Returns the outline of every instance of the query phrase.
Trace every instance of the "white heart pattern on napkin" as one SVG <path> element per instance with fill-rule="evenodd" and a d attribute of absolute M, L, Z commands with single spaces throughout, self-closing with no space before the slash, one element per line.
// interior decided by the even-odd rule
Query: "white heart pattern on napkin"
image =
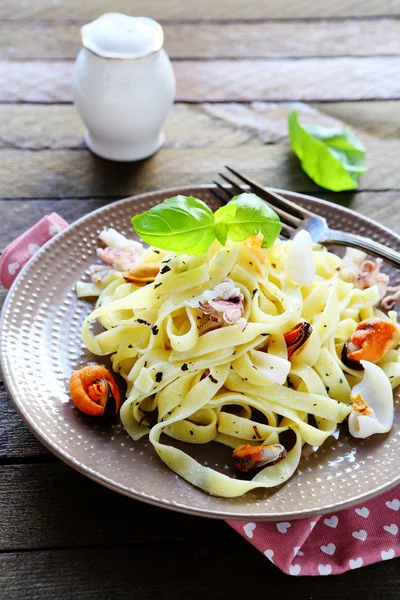
<path fill-rule="evenodd" d="M 400 501 L 396 498 L 391 501 L 387 501 L 385 504 L 388 508 L 392 510 L 397 511 L 400 509 Z"/>
<path fill-rule="evenodd" d="M 311 523 L 310 521 L 310 527 L 312 531 L 314 528 L 317 523 L 317 522 L 312 521 Z"/>
<path fill-rule="evenodd" d="M 387 551 L 381 551 L 381 556 L 382 560 L 388 560 L 394 558 L 395 554 L 395 553 L 394 549 L 390 549 Z"/>
<path fill-rule="evenodd" d="M 289 574 L 292 575 L 299 575 L 300 571 L 301 573 L 301 568 L 299 564 L 294 564 L 296 565 L 290 565 L 289 568 Z"/>
<path fill-rule="evenodd" d="M 320 548 L 322 552 L 329 555 L 333 555 L 336 549 L 336 548 L 335 544 L 331 543 L 330 543 L 326 545 L 322 545 Z"/>
<path fill-rule="evenodd" d="M 293 548 L 294 556 L 304 556 L 304 554 L 301 550 L 300 547 L 297 546 Z"/>
<path fill-rule="evenodd" d="M 398 531 L 398 527 L 396 524 L 392 524 L 390 525 L 385 525 L 383 528 L 384 530 L 393 535 L 397 535 Z"/>
<path fill-rule="evenodd" d="M 338 524 L 339 521 L 337 516 L 332 516 L 332 517 L 324 519 L 324 524 L 332 528 L 336 528 Z"/>
<path fill-rule="evenodd" d="M 58 225 L 52 224 L 50 224 L 49 229 L 49 235 L 52 237 L 61 231 Z"/>
<path fill-rule="evenodd" d="M 271 562 L 275 562 L 273 561 L 274 551 L 272 549 L 268 549 L 264 551 L 264 554 Z"/>
<path fill-rule="evenodd" d="M 362 567 L 363 563 L 363 559 L 360 557 L 355 558 L 357 559 L 350 559 L 349 561 L 349 565 L 352 570 Z"/>
<path fill-rule="evenodd" d="M 28 246 L 28 251 L 31 256 L 33 256 L 40 248 L 40 246 L 38 244 L 34 243 L 30 243 Z"/>
<path fill-rule="evenodd" d="M 355 511 L 358 515 L 364 518 L 368 518 L 368 517 L 370 513 L 369 509 L 367 507 L 364 507 L 360 508 L 356 508 Z"/>
<path fill-rule="evenodd" d="M 8 264 L 8 271 L 10 275 L 14 275 L 18 270 L 20 268 L 20 264 L 16 262 L 13 262 Z"/>
<path fill-rule="evenodd" d="M 356 531 L 352 532 L 352 536 L 357 539 L 361 541 L 365 541 L 366 540 L 368 535 L 366 531 L 364 530 L 359 530 L 361 531 Z"/>
<path fill-rule="evenodd" d="M 276 524 L 277 530 L 281 533 L 285 534 L 291 526 L 291 523 L 287 522 L 281 522 Z"/>
<path fill-rule="evenodd" d="M 331 565 L 325 565 L 319 564 L 318 567 L 318 571 L 320 575 L 328 575 L 332 572 L 332 568 Z"/>
<path fill-rule="evenodd" d="M 256 524 L 253 522 L 248 522 L 250 523 L 246 523 L 243 528 L 246 535 L 249 539 L 252 539 L 253 537 L 253 532 L 256 528 Z"/>

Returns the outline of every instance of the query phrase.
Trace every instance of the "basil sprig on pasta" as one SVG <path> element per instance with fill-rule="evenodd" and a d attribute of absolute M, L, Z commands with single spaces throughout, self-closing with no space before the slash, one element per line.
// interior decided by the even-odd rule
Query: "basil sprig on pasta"
<path fill-rule="evenodd" d="M 205 253 L 216 238 L 223 246 L 229 237 L 232 241 L 240 242 L 249 237 L 261 234 L 263 238 L 262 247 L 267 248 L 272 245 L 280 233 L 281 225 L 278 215 L 261 199 L 254 194 L 245 193 L 235 197 L 227 204 L 219 208 L 215 213 L 202 201 L 193 197 L 179 195 L 169 199 L 143 213 L 132 217 L 132 225 L 137 234 L 147 243 L 158 248 L 179 253 L 198 255 Z"/>

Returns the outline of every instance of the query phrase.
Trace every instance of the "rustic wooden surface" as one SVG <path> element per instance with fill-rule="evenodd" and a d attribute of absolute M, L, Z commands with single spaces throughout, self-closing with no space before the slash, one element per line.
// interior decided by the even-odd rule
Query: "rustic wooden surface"
<path fill-rule="evenodd" d="M 160 19 L 177 76 L 177 101 L 166 123 L 167 147 L 149 160 L 126 165 L 107 162 L 89 154 L 82 142 L 83 127 L 71 103 L 70 72 L 79 44 L 79 26 L 109 10 L 131 13 L 132 0 L 63 0 L 1 0 L 0 11 L 0 249 L 52 209 L 70 221 L 123 196 L 158 188 L 210 182 L 223 164 L 234 164 L 270 185 L 310 193 L 350 207 L 400 232 L 398 155 L 400 155 L 400 2 L 396 0 L 320 0 L 256 0 L 246 3 L 241 0 L 170 0 L 135 0 L 134 11 Z M 330 578 L 288 578 L 222 522 L 206 520 L 161 510 L 124 498 L 77 474 L 44 449 L 18 418 L 0 382 L 0 597 L 5 600 L 56 599 L 104 600 L 109 599 L 241 598 L 259 595 L 292 596 L 301 599 L 398 599 L 400 580 L 398 559 Z M 329 194 L 318 188 L 302 172 L 287 143 L 286 115 L 293 107 L 308 121 L 329 124 L 339 120 L 354 128 L 366 145 L 369 171 L 362 177 L 358 193 Z"/>

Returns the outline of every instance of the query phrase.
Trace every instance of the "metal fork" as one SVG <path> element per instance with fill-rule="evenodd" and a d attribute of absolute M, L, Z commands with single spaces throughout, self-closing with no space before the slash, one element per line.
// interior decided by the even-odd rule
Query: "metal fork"
<path fill-rule="evenodd" d="M 400 269 L 400 253 L 382 244 L 355 234 L 329 228 L 326 219 L 304 208 L 285 198 L 271 189 L 267 189 L 252 179 L 241 174 L 230 167 L 225 167 L 242 182 L 248 185 L 248 189 L 242 187 L 222 173 L 218 175 L 232 187 L 229 189 L 216 182 L 217 188 L 210 188 L 210 192 L 220 200 L 225 203 L 235 196 L 250 191 L 254 193 L 265 201 L 279 215 L 282 225 L 281 235 L 286 238 L 291 239 L 299 230 L 303 229 L 309 232 L 313 241 L 324 245 L 333 244 L 356 248 L 364 251 L 373 256 L 382 258 Z"/>

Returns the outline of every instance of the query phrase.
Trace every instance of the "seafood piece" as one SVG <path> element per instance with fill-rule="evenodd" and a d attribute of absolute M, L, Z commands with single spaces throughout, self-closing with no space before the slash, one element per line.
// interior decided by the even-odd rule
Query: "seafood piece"
<path fill-rule="evenodd" d="M 109 246 L 116 249 L 121 250 L 135 250 L 140 257 L 144 252 L 143 244 L 137 241 L 129 239 L 117 231 L 113 228 L 105 228 L 99 235 L 99 239 L 103 242 L 105 246 Z"/>
<path fill-rule="evenodd" d="M 345 281 L 353 283 L 355 287 L 362 289 L 368 288 L 374 285 L 378 286 L 381 308 L 386 311 L 393 310 L 397 302 L 400 301 L 400 286 L 392 287 L 389 286 L 389 276 L 379 271 L 382 265 L 382 259 L 368 260 L 366 253 L 354 249 L 348 248 L 342 261 L 342 265 L 340 269 L 340 276 Z"/>
<path fill-rule="evenodd" d="M 234 286 L 234 282 L 228 278 L 223 282 L 215 286 L 213 290 L 207 290 L 197 297 L 185 302 L 187 305 L 198 309 L 202 312 L 210 317 L 208 321 L 201 326 L 201 333 L 217 328 L 225 323 L 229 325 L 234 324 L 238 324 L 243 331 L 248 323 L 242 317 L 244 309 L 243 301 L 244 297 L 239 288 Z"/>
<path fill-rule="evenodd" d="M 289 248 L 284 260 L 284 271 L 287 278 L 291 281 L 299 286 L 311 286 L 313 282 L 315 274 L 315 268 L 313 256 L 313 244 L 311 236 L 306 230 L 300 230 L 294 237 L 289 246 Z"/>
<path fill-rule="evenodd" d="M 70 380 L 70 390 L 71 398 L 75 406 L 82 412 L 88 415 L 102 417 L 106 417 L 112 415 L 118 414 L 120 403 L 120 393 L 117 385 L 113 377 L 105 367 L 98 365 L 87 366 L 73 373 Z"/>
<path fill-rule="evenodd" d="M 111 265 L 115 270 L 122 271 L 127 271 L 135 265 L 138 261 L 139 255 L 135 249 L 129 250 L 123 250 L 117 249 L 110 246 L 104 248 L 98 248 L 97 253 L 98 257 L 104 262 Z"/>
<path fill-rule="evenodd" d="M 273 445 L 261 445 L 257 446 L 247 445 L 239 445 L 233 452 L 233 464 L 236 469 L 241 471 L 246 472 L 252 469 L 260 468 L 273 465 L 277 463 L 286 457 L 287 452 L 282 444 L 275 444 Z"/>
<path fill-rule="evenodd" d="M 154 281 L 160 271 L 160 267 L 158 263 L 149 263 L 147 264 L 137 265 L 124 272 L 123 275 L 125 281 L 141 286 Z"/>
<path fill-rule="evenodd" d="M 342 261 L 342 265 L 339 272 L 342 279 L 347 282 L 353 283 L 355 287 L 364 290 L 374 285 L 378 285 L 379 295 L 381 299 L 386 295 L 389 282 L 389 276 L 380 271 L 382 264 L 382 259 L 371 260 L 367 260 L 367 256 L 364 252 L 350 248 L 348 248 Z"/>
<path fill-rule="evenodd" d="M 297 353 L 301 351 L 312 333 L 312 325 L 305 321 L 297 325 L 284 335 L 284 338 L 287 345 L 288 357 L 289 362 Z"/>
<path fill-rule="evenodd" d="M 372 317 L 362 321 L 357 325 L 356 329 L 344 346 L 341 357 L 344 364 L 355 369 L 361 369 L 360 361 L 377 362 L 390 350 L 398 345 L 400 341 L 400 329 L 398 325 L 388 320 L 377 317 Z"/>
<path fill-rule="evenodd" d="M 363 360 L 364 374 L 363 380 L 352 388 L 351 398 L 353 402 L 352 411 L 349 416 L 348 424 L 350 433 L 353 437 L 360 438 L 365 438 L 377 433 L 387 433 L 392 427 L 394 414 L 393 395 L 390 383 L 386 375 L 382 369 L 374 364 Z"/>
<path fill-rule="evenodd" d="M 386 291 L 391 292 L 391 293 L 381 300 L 380 304 L 381 308 L 385 311 L 389 311 L 394 309 L 396 304 L 396 303 L 400 301 L 400 286 L 398 287 L 388 287 Z"/>
<path fill-rule="evenodd" d="M 99 284 L 103 282 L 106 278 L 113 270 L 111 266 L 108 266 L 97 264 L 90 266 L 90 269 L 91 279 L 94 284 Z"/>

